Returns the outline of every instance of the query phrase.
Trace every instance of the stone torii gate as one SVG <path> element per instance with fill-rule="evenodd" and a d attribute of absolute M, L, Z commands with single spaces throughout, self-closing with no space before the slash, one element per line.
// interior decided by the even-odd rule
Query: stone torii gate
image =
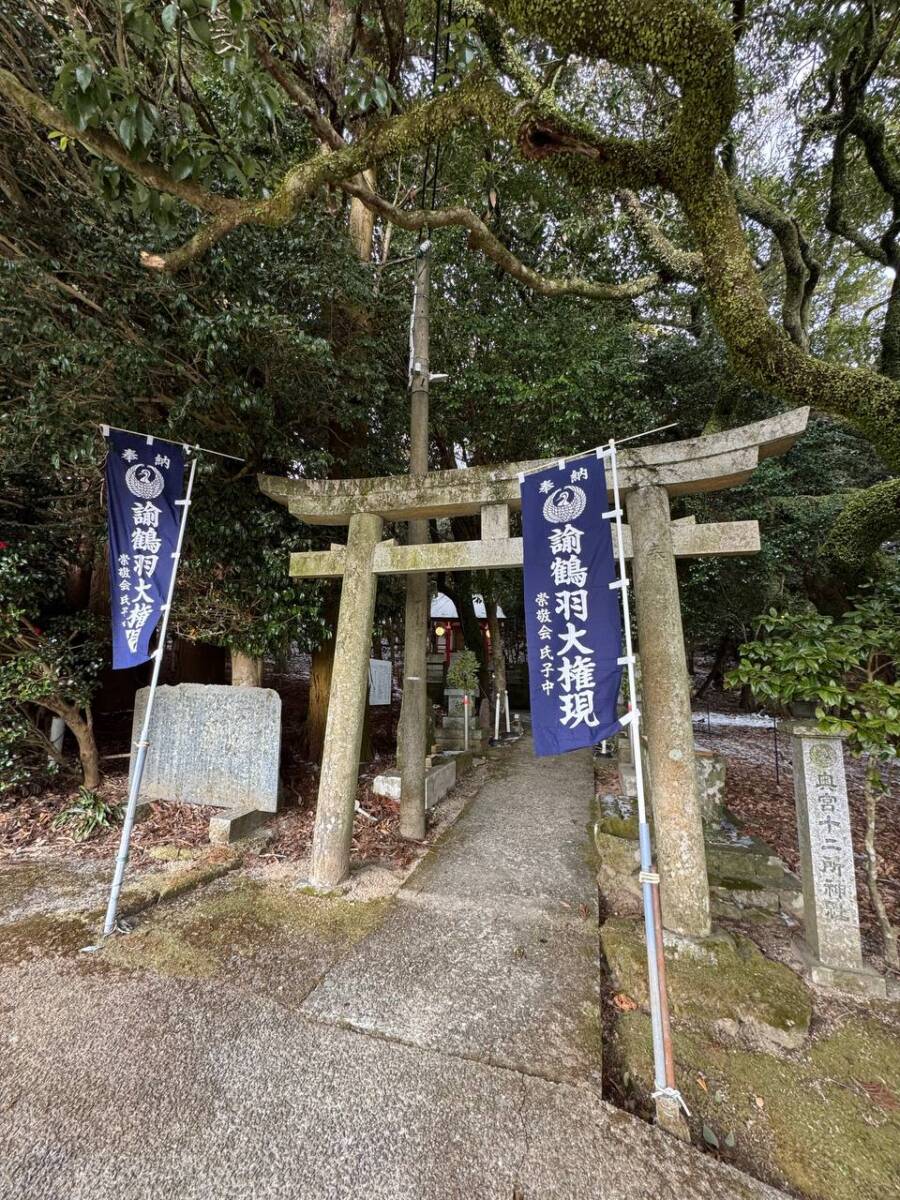
<path fill-rule="evenodd" d="M 348 873 L 376 589 L 378 576 L 522 566 L 522 539 L 510 537 L 509 514 L 521 504 L 518 475 L 544 466 L 548 459 L 431 473 L 350 480 L 314 480 L 259 476 L 260 489 L 305 523 L 330 526 L 348 524 L 348 541 L 324 551 L 293 553 L 289 559 L 292 578 L 343 578 L 312 854 L 311 883 L 327 889 L 342 882 Z M 754 553 L 761 547 L 757 521 L 700 524 L 670 520 L 669 497 L 724 489 L 746 483 L 762 458 L 786 453 L 805 429 L 810 410 L 802 407 L 767 420 L 699 438 L 624 450 L 619 453 L 619 485 L 626 506 L 625 555 L 631 558 L 643 686 L 643 712 L 665 927 L 684 936 L 703 937 L 709 932 L 709 900 L 702 826 L 694 769 L 693 729 L 676 570 L 677 558 Z M 481 540 L 404 546 L 382 538 L 384 521 L 404 522 L 481 513 Z"/>

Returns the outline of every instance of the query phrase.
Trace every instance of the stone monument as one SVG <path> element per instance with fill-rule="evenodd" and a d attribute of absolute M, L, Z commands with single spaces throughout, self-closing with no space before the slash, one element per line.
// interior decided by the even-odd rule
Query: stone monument
<path fill-rule="evenodd" d="M 822 733 L 815 724 L 798 723 L 792 725 L 793 770 L 801 865 L 807 946 L 813 958 L 809 971 L 813 983 L 874 995 L 885 995 L 885 981 L 879 976 L 863 969 L 853 850 L 841 737 Z"/>
<path fill-rule="evenodd" d="M 139 800 L 161 800 L 218 807 L 232 811 L 210 822 L 211 840 L 228 841 L 245 834 L 262 819 L 254 814 L 275 813 L 278 801 L 281 718 L 281 699 L 273 689 L 194 684 L 159 687 L 156 695 L 148 750 Z M 133 742 L 139 737 L 149 689 L 144 687 L 136 693 L 133 723 Z"/>

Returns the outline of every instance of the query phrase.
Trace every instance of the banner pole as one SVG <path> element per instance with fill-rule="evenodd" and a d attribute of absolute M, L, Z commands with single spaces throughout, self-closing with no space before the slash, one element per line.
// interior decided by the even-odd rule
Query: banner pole
<path fill-rule="evenodd" d="M 654 1099 L 666 1094 L 676 1100 L 686 1109 L 683 1099 L 674 1084 L 667 1051 L 669 1032 L 661 981 L 663 938 L 658 906 L 658 876 L 653 870 L 650 833 L 647 819 L 640 737 L 640 709 L 636 692 L 635 659 L 631 634 L 630 605 L 625 561 L 621 497 L 619 489 L 616 442 L 611 439 L 607 452 L 610 462 L 620 587 L 622 600 L 624 641 L 630 705 L 627 719 L 634 767 L 637 798 L 640 859 L 640 879 L 642 892 L 648 972 L 655 1083 Z M 604 457 L 604 451 L 597 450 L 598 457 Z"/>
<path fill-rule="evenodd" d="M 175 549 L 173 553 L 174 563 L 160 625 L 156 650 L 153 654 L 154 663 L 145 712 L 137 747 L 137 753 L 131 780 L 127 804 L 103 930 L 104 937 L 115 930 L 119 896 L 129 855 L 130 841 L 149 742 L 148 738 L 154 701 L 160 673 L 173 595 L 188 516 L 198 458 L 196 452 L 192 458 L 186 493 L 183 500 L 175 501 L 183 510 Z"/>

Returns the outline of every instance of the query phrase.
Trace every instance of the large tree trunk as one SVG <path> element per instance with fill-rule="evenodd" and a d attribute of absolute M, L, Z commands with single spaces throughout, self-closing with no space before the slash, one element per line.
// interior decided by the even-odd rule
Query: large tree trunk
<path fill-rule="evenodd" d="M 306 755 L 311 762 L 320 762 L 322 757 L 334 658 L 334 633 L 336 629 L 340 598 L 340 584 L 328 583 L 324 610 L 324 620 L 329 631 L 327 638 L 311 656 L 311 660 L 307 716 L 305 726 Z"/>
<path fill-rule="evenodd" d="M 93 730 L 91 711 L 87 706 L 84 715 L 74 706 L 61 701 L 47 706 L 53 712 L 62 718 L 75 737 L 78 745 L 80 762 L 82 767 L 84 787 L 90 790 L 96 790 L 101 785 L 100 756 Z"/>
<path fill-rule="evenodd" d="M 495 696 L 502 696 L 507 690 L 505 655 L 502 633 L 498 616 L 498 607 L 495 597 L 486 589 L 483 594 L 486 609 L 487 619 L 490 636 L 491 660 L 494 673 L 494 688 Z"/>
<path fill-rule="evenodd" d="M 248 655 L 232 648 L 230 656 L 231 660 L 231 685 L 237 687 L 260 687 L 262 683 L 264 659 Z"/>
<path fill-rule="evenodd" d="M 723 686 L 724 680 L 724 668 L 732 647 L 732 640 L 730 636 L 724 636 L 719 642 L 711 669 L 703 681 L 694 692 L 694 699 L 700 699 L 709 687 L 714 684 L 719 687 Z"/>
<path fill-rule="evenodd" d="M 307 756 L 310 761 L 321 762 L 323 750 L 333 667 L 335 638 L 340 600 L 341 584 L 332 582 L 328 583 L 323 617 L 330 634 L 312 654 L 307 716 L 304 729 Z M 350 204 L 349 235 L 357 258 L 366 264 L 371 259 L 375 214 L 354 198 Z M 346 33 L 347 12 L 343 3 L 335 2 L 329 8 L 329 70 L 336 73 L 343 39 Z M 352 354 L 356 335 L 364 333 L 369 323 L 369 313 L 355 305 L 347 304 L 346 309 L 350 317 L 349 333 L 345 342 L 338 350 L 339 357 Z M 333 428 L 331 438 L 337 458 L 348 445 L 357 445 L 365 436 L 365 430 L 359 427 L 353 429 Z M 369 761 L 372 756 L 369 708 L 366 704 L 361 754 L 361 761 Z M 378 184 L 375 169 L 370 169 L 358 176 L 356 180 L 373 188 Z"/>

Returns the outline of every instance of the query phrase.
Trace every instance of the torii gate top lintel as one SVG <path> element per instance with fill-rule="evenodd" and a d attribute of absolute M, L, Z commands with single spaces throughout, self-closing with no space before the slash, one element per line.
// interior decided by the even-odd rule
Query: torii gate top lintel
<path fill-rule="evenodd" d="M 534 471 L 552 459 L 430 472 L 427 476 L 400 475 L 362 479 L 298 479 L 261 475 L 258 486 L 271 499 L 286 506 L 293 515 L 309 524 L 331 525 L 346 524 L 355 513 L 370 512 L 392 521 L 476 514 L 490 504 L 503 504 L 515 508 L 520 505 L 519 473 Z M 620 488 L 623 493 L 651 483 L 665 488 L 671 497 L 730 488 L 746 482 L 762 458 L 785 454 L 806 428 L 810 409 L 803 406 L 761 421 L 701 437 L 626 449 L 620 451 Z"/>

